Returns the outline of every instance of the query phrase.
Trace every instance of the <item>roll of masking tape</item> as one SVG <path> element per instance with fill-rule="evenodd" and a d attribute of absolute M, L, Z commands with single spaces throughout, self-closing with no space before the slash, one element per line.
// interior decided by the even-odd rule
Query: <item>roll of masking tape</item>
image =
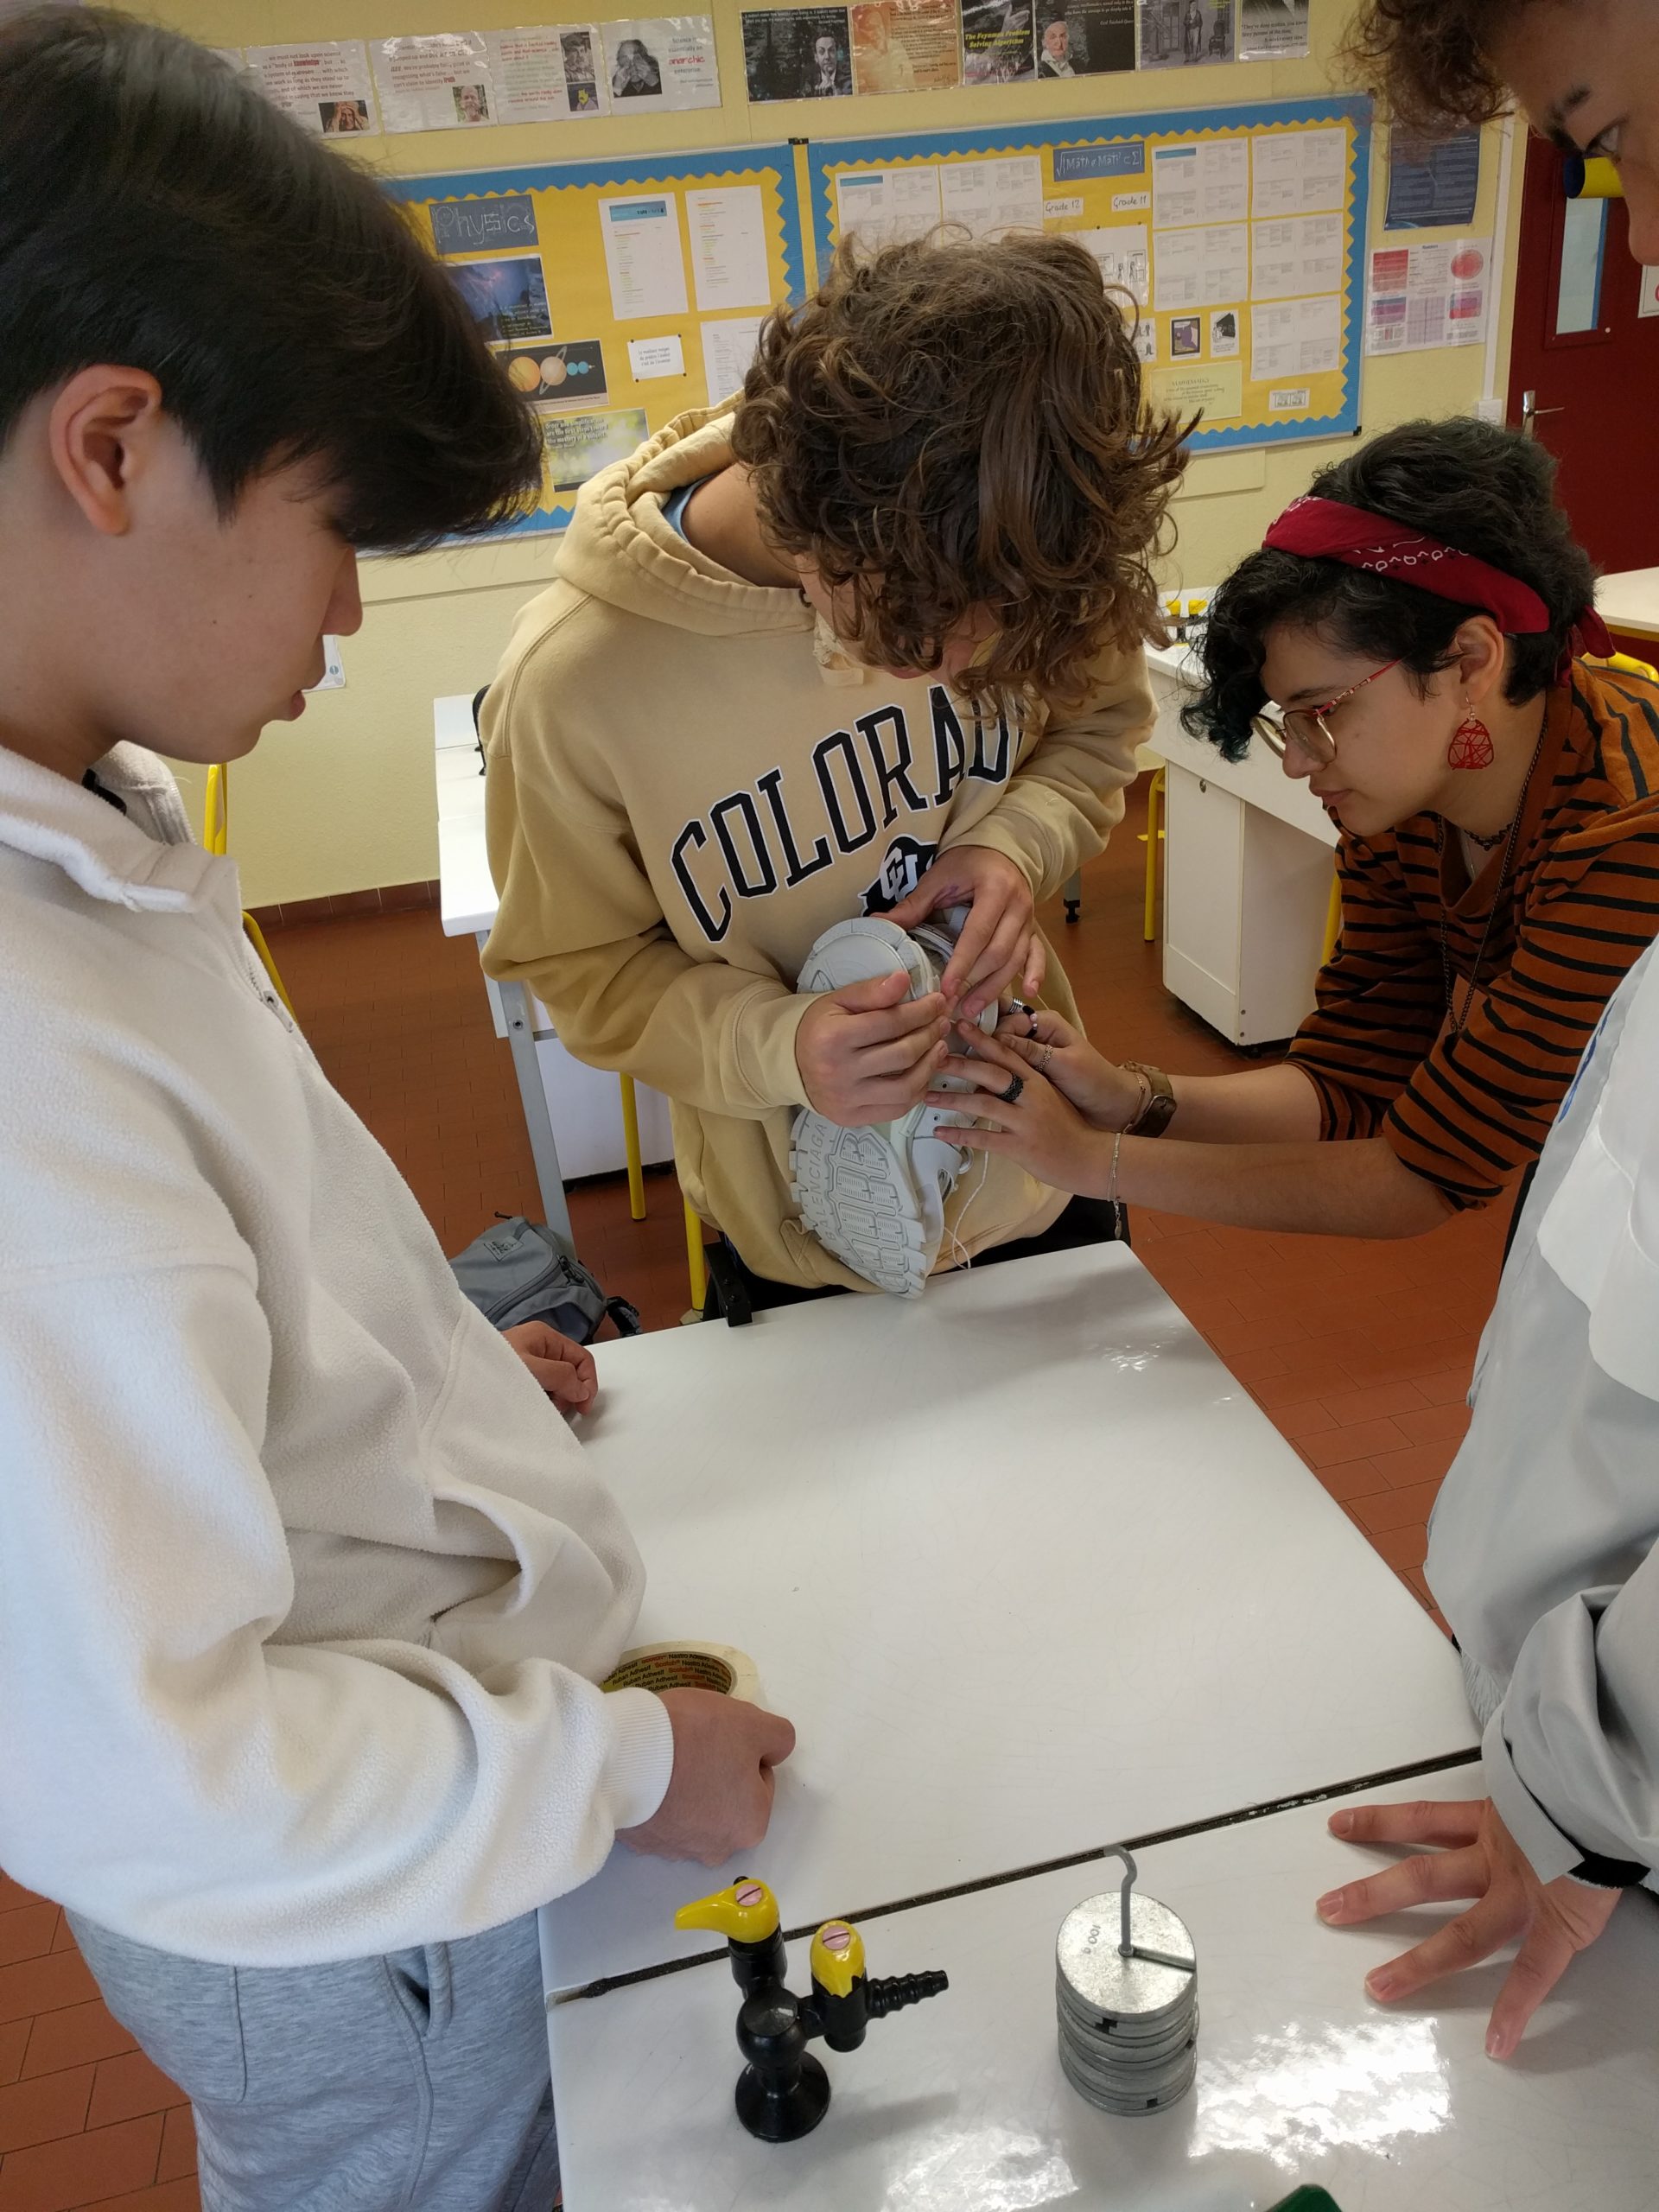
<path fill-rule="evenodd" d="M 691 1688 L 704 1689 L 755 1704 L 761 1702 L 758 1669 L 747 1654 L 719 1643 L 683 1639 L 650 1644 L 626 1651 L 601 1686 L 607 1692 L 635 1688 L 656 1694 L 670 1689 Z"/>

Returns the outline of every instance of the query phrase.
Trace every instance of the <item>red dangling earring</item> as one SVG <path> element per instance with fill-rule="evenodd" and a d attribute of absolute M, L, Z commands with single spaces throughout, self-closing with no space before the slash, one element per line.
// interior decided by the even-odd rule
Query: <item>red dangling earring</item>
<path fill-rule="evenodd" d="M 1448 752 L 1448 766 L 1456 770 L 1477 770 L 1491 766 L 1497 757 L 1489 728 L 1470 710 L 1454 734 Z"/>

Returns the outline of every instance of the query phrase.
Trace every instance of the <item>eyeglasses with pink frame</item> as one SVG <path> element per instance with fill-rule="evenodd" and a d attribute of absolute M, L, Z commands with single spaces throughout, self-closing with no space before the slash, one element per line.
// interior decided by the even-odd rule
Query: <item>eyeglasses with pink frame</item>
<path fill-rule="evenodd" d="M 1265 708 L 1252 717 L 1252 728 L 1281 760 L 1285 756 L 1288 744 L 1293 742 L 1320 767 L 1329 766 L 1336 758 L 1336 740 L 1325 721 L 1336 709 L 1402 663 L 1398 658 L 1318 707 L 1288 709 Z"/>

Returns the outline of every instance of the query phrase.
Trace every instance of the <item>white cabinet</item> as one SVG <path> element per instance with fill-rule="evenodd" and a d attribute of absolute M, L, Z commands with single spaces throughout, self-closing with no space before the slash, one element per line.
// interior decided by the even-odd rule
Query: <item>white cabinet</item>
<path fill-rule="evenodd" d="M 1235 1045 L 1251 1046 L 1289 1038 L 1313 1007 L 1329 905 L 1337 833 L 1322 808 L 1259 742 L 1243 763 L 1228 763 L 1209 742 L 1189 736 L 1179 725 L 1180 707 L 1191 691 L 1186 656 L 1179 648 L 1148 656 L 1160 713 L 1149 747 L 1166 763 L 1164 985 Z"/>

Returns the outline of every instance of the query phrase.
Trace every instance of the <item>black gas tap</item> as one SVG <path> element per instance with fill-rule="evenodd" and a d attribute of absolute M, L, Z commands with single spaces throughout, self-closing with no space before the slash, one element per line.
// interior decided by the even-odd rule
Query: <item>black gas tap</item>
<path fill-rule="evenodd" d="M 863 1943 L 856 1929 L 843 1921 L 827 1922 L 816 1932 L 810 1951 L 811 1994 L 798 1998 L 785 1986 L 787 1961 L 776 1898 L 764 1883 L 744 1877 L 728 1889 L 683 1908 L 676 1916 L 677 1928 L 712 1929 L 727 1935 L 733 1974 L 742 1994 L 736 2033 L 745 2065 L 736 2085 L 735 2105 L 741 2124 L 761 2140 L 782 2143 L 806 2134 L 820 2121 L 831 2100 L 829 2074 L 807 2045 L 820 2037 L 832 2050 L 846 2052 L 862 2045 L 869 2022 L 944 1992 L 949 1977 L 940 1970 L 874 1980 L 866 1974 Z"/>

